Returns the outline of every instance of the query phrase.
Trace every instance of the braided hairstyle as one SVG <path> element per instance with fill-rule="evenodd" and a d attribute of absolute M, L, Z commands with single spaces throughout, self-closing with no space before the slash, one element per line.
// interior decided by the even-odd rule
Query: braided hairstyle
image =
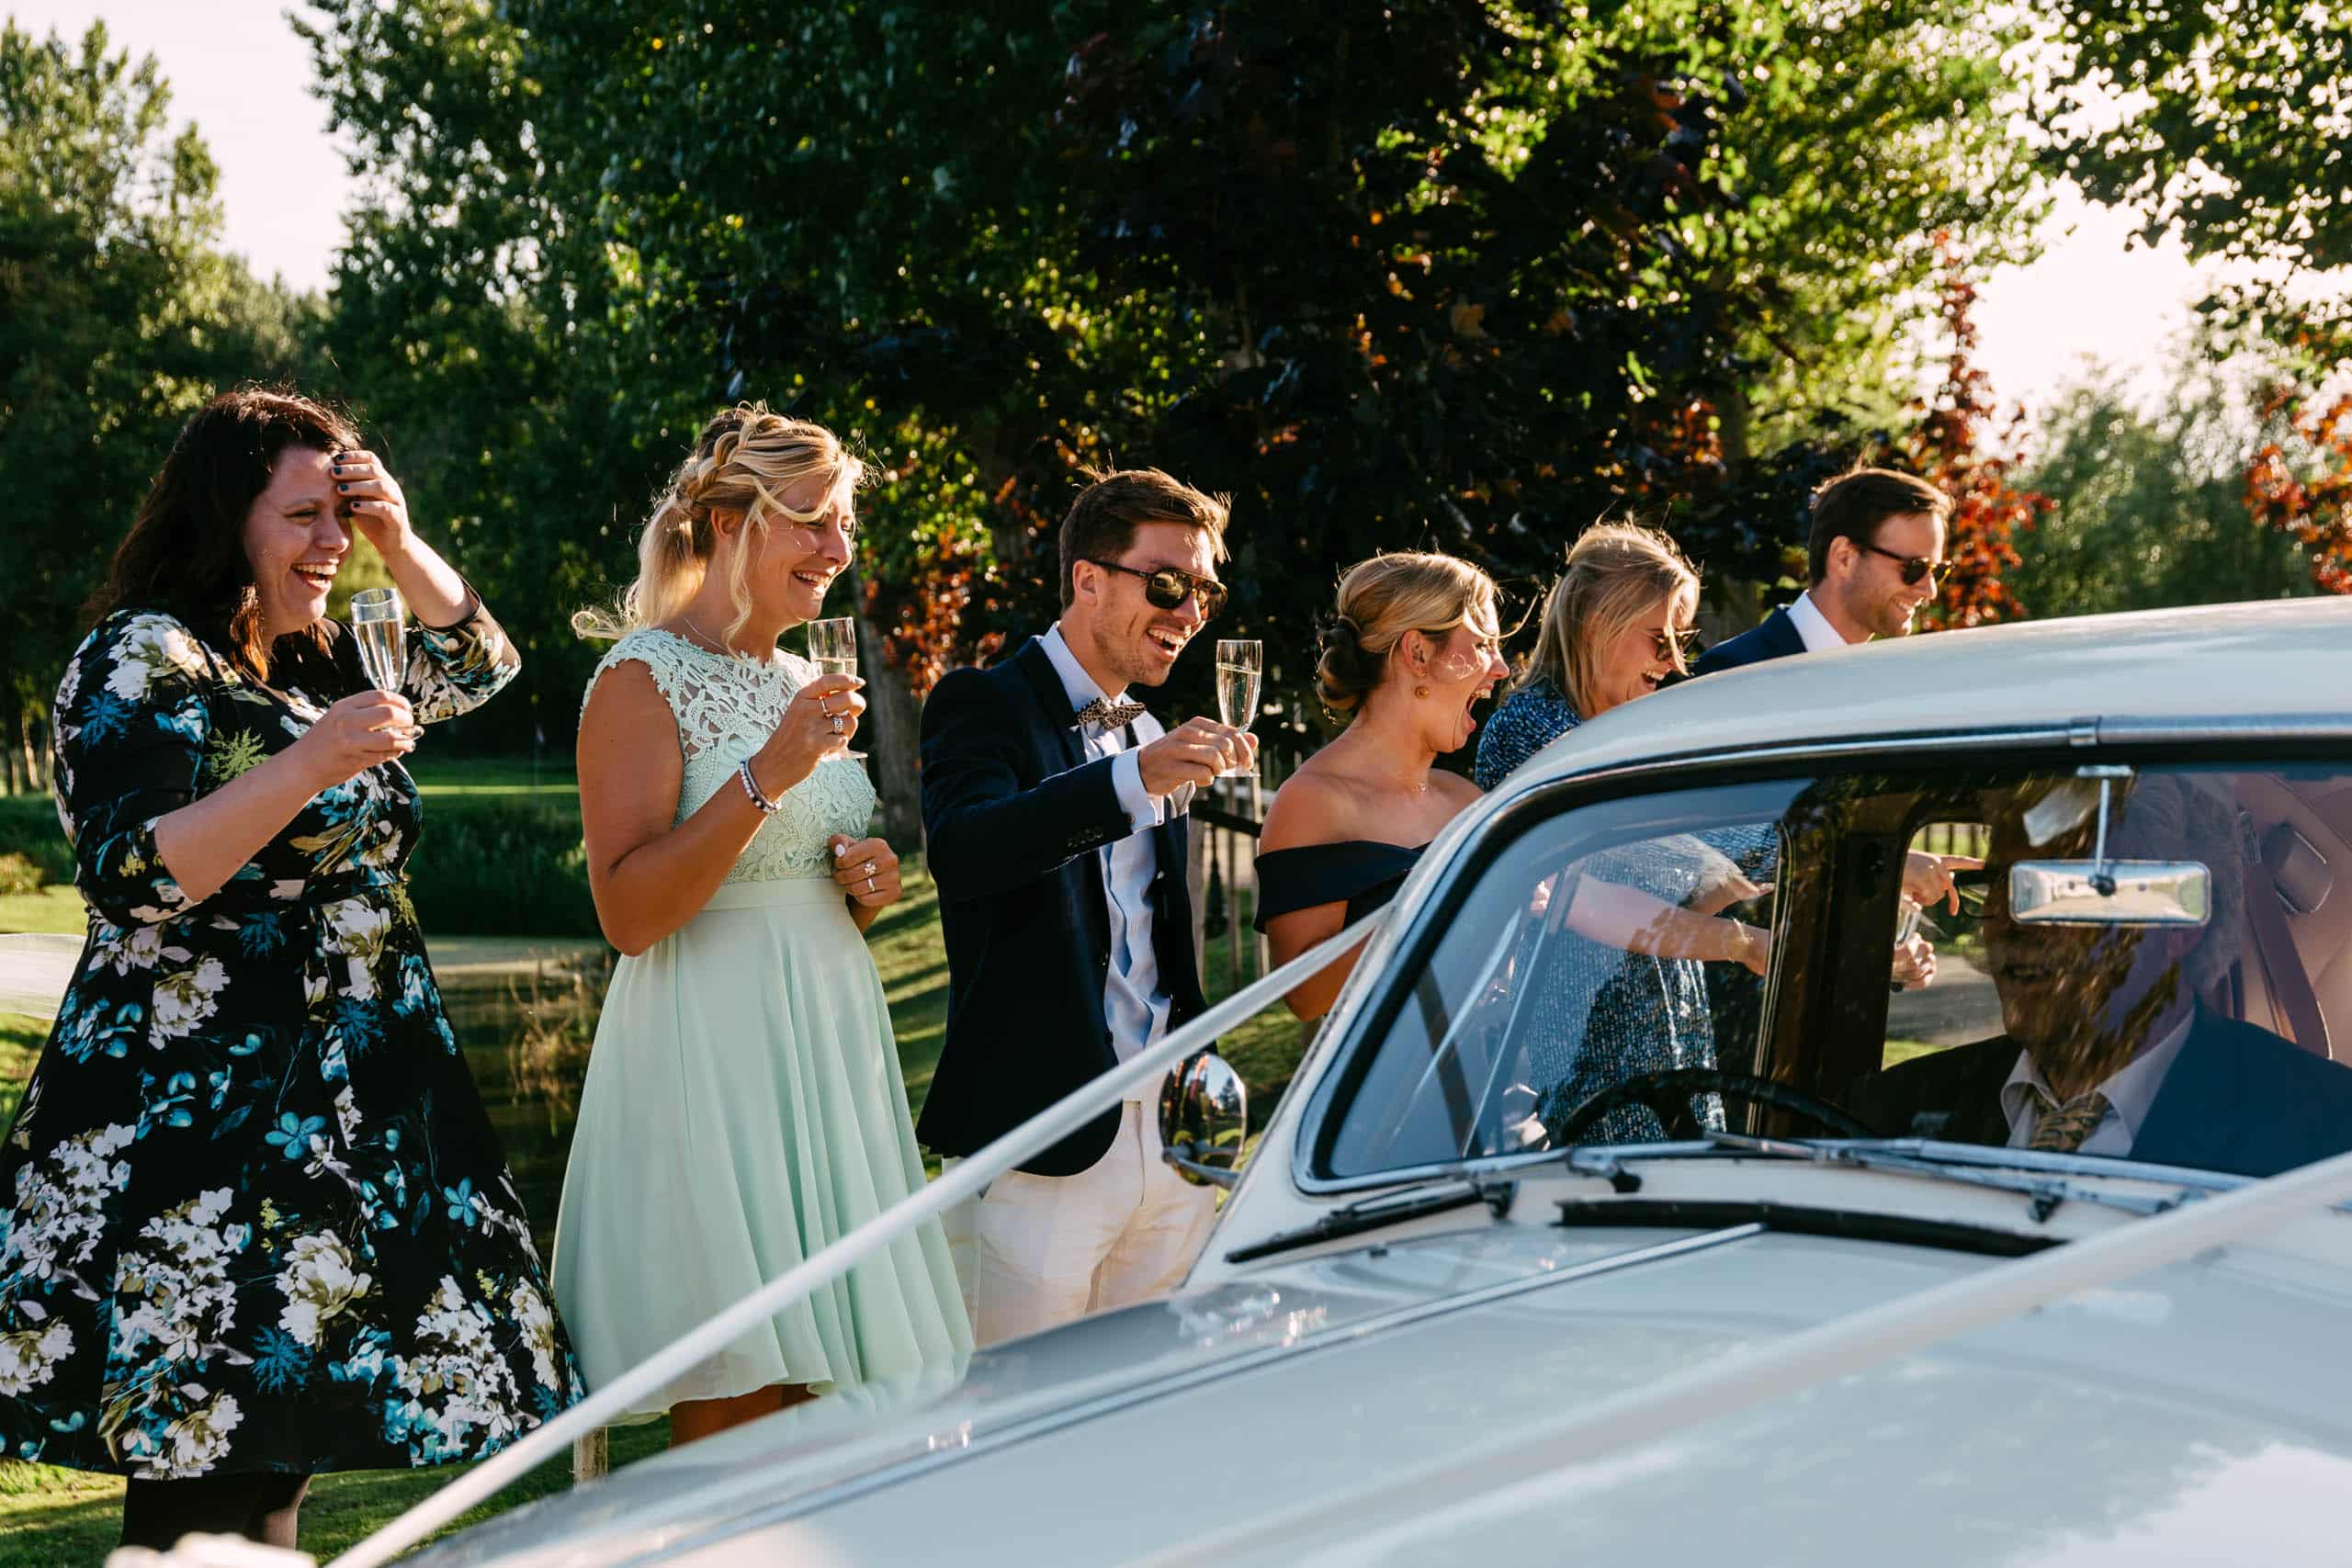
<path fill-rule="evenodd" d="M 1391 656 L 1407 632 L 1418 630 L 1431 640 L 1442 640 L 1455 628 L 1477 619 L 1495 625 L 1498 591 L 1493 580 L 1474 564 L 1442 553 L 1399 552 L 1381 554 L 1350 568 L 1340 578 L 1334 612 L 1320 626 L 1316 693 L 1327 710 L 1342 718 L 1357 713 L 1387 676 Z"/>
<path fill-rule="evenodd" d="M 863 482 L 865 465 L 822 425 L 773 412 L 761 403 L 745 403 L 721 412 L 710 420 L 660 495 L 638 543 L 639 572 L 613 607 L 584 609 L 572 615 L 573 630 L 585 637 L 610 638 L 669 619 L 699 591 L 718 538 L 713 514 L 721 510 L 744 513 L 744 547 L 733 552 L 729 583 L 735 615 L 726 633 L 739 630 L 751 613 L 748 576 L 752 540 L 763 534 L 773 514 L 798 526 L 814 524 Z M 814 474 L 830 478 L 826 491 L 811 510 L 795 511 L 780 499 L 794 485 Z"/>

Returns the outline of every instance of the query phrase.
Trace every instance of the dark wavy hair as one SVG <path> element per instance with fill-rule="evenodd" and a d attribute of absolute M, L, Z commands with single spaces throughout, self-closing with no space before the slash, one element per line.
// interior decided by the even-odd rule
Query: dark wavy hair
<path fill-rule="evenodd" d="M 152 610 L 172 615 L 257 678 L 266 679 L 273 649 L 265 642 L 257 592 L 242 535 L 252 506 L 267 487 L 279 457 L 291 447 L 334 453 L 359 446 L 356 430 L 344 415 L 321 402 L 284 390 L 248 386 L 217 395 L 188 419 L 166 457 L 85 612 L 92 624 L 120 609 Z M 278 641 L 304 640 L 323 652 L 323 633 L 314 626 Z"/>

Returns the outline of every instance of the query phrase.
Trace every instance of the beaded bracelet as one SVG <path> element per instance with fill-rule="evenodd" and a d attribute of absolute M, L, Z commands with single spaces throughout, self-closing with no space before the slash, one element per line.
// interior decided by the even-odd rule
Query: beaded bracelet
<path fill-rule="evenodd" d="M 758 787 L 753 775 L 750 761 L 747 757 L 739 764 L 738 776 L 743 789 L 751 802 L 763 815 L 773 815 L 780 809 L 780 804 L 766 797 Z"/>

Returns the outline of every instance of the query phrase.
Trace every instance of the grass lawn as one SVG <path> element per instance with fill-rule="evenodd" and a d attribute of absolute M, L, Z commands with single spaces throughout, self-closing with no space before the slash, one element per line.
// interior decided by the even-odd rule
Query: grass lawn
<path fill-rule="evenodd" d="M 79 934 L 85 930 L 85 906 L 71 885 L 49 884 L 31 893 L 0 895 L 0 932 L 42 932 Z"/>
<path fill-rule="evenodd" d="M 39 1465 L 0 1463 L 0 1568 L 55 1568 L 100 1563 L 118 1540 L 122 1482 L 117 1478 Z M 358 1472 L 315 1478 L 301 1512 L 301 1546 L 322 1562 L 346 1549 L 458 1475 L 464 1468 L 443 1466 L 411 1472 Z M 432 1539 L 463 1529 L 526 1501 L 570 1487 L 568 1460 L 542 1466 L 492 1501 L 469 1511 Z M 614 1429 L 610 1441 L 610 1460 L 616 1466 L 653 1453 L 667 1444 L 666 1420 Z"/>

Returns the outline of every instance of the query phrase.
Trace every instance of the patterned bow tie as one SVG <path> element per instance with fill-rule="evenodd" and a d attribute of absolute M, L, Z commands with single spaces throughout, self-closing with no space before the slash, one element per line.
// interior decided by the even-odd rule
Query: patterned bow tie
<path fill-rule="evenodd" d="M 1076 716 L 1077 726 L 1091 728 L 1097 734 L 1121 728 L 1147 712 L 1145 705 L 1128 700 L 1113 701 L 1096 697 L 1079 710 Z"/>
<path fill-rule="evenodd" d="M 2049 1096 L 2037 1089 L 2034 1095 L 2042 1113 L 2028 1146 L 2034 1150 L 2074 1153 L 2101 1123 L 2111 1107 L 2107 1096 L 2095 1089 L 2075 1096 L 2053 1108 Z"/>

